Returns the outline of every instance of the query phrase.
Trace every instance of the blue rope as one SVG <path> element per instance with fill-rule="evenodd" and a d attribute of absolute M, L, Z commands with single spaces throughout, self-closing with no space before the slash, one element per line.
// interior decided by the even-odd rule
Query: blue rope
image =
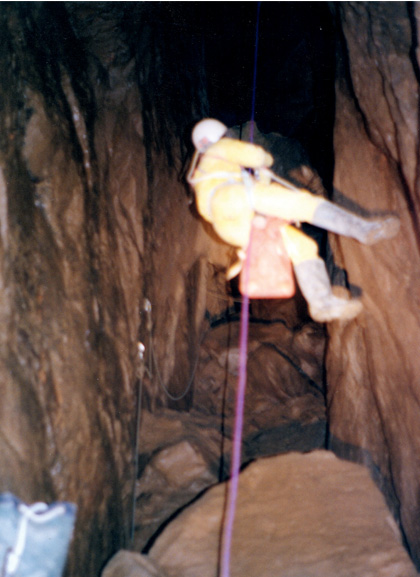
<path fill-rule="evenodd" d="M 256 97 L 257 75 L 258 52 L 259 36 L 260 14 L 261 2 L 257 2 L 257 9 L 256 32 L 255 42 L 254 59 L 253 81 L 252 90 L 252 96 L 251 117 L 250 140 L 252 143 L 254 140 L 254 129 L 255 119 Z"/>

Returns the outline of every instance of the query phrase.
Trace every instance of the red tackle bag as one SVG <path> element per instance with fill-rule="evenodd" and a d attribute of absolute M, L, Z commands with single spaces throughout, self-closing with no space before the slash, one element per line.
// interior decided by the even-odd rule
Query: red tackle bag
<path fill-rule="evenodd" d="M 239 289 L 243 295 L 247 294 L 251 298 L 291 298 L 295 292 L 295 284 L 291 261 L 286 251 L 282 236 L 282 228 L 287 224 L 284 220 L 272 217 L 265 217 L 258 215 L 253 218 L 251 241 L 239 280 Z"/>

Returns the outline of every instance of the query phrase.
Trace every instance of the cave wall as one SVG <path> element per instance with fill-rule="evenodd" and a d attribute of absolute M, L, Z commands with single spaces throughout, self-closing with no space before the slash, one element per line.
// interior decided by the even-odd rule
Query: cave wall
<path fill-rule="evenodd" d="M 200 265 L 207 239 L 193 214 L 182 175 L 189 152 L 184 143 L 193 123 L 204 115 L 206 102 L 198 66 L 200 55 L 194 36 L 183 35 L 183 43 L 172 26 L 173 16 L 160 2 L 149 8 L 147 3 L 9 3 L 2 9 L 0 17 L 1 124 L 0 141 L 0 382 L 2 397 L 0 421 L 0 491 L 9 490 L 27 502 L 65 500 L 78 504 L 76 530 L 67 571 L 67 575 L 98 575 L 102 564 L 120 547 L 129 545 L 134 467 L 133 460 L 139 371 L 137 342 L 144 334 L 143 300 L 147 297 L 152 302 L 155 352 L 164 385 L 172 381 L 184 385 L 194 353 L 196 332 L 203 316 L 203 298 L 196 298 L 198 280 L 207 270 Z M 148 383 L 144 401 L 151 406 L 169 403 L 156 379 Z"/>
<path fill-rule="evenodd" d="M 187 149 L 191 126 L 208 111 L 202 73 L 202 46 L 193 3 L 144 3 L 9 3 L 0 13 L 0 70 L 2 75 L 0 122 L 0 381 L 2 396 L 0 423 L 0 490 L 10 490 L 26 501 L 67 499 L 78 504 L 78 521 L 67 574 L 95 574 L 116 549 L 127 545 L 130 519 L 136 396 L 138 392 L 138 338 L 153 344 L 156 359 L 152 377 L 146 376 L 143 402 L 150 408 L 166 405 L 188 408 L 190 396 L 173 404 L 162 390 L 160 379 L 175 397 L 181 394 L 192 375 L 207 311 L 216 318 L 231 303 L 221 278 L 231 255 L 197 220 L 184 180 L 191 149 Z M 419 563 L 419 492 L 418 345 L 419 340 L 418 113 L 417 7 L 408 3 L 341 3 L 333 10 L 338 34 L 337 55 L 334 200 L 360 211 L 395 211 L 402 219 L 399 237 L 370 248 L 346 239 L 331 237 L 332 272 L 336 284 L 349 281 L 355 294 L 361 289 L 365 310 L 354 323 L 330 325 L 327 370 L 331 448 L 342 456 L 368 463 L 401 524 L 413 558 Z M 148 328 L 143 299 L 151 300 L 153 335 Z"/>
<path fill-rule="evenodd" d="M 351 240 L 335 237 L 330 238 L 334 260 L 334 279 L 339 284 L 347 281 L 341 269 L 345 269 L 354 294 L 361 292 L 365 311 L 353 322 L 346 325 L 332 323 L 329 328 L 329 343 L 327 360 L 328 404 L 332 448 L 340 455 L 366 463 L 383 489 L 394 513 L 399 520 L 412 557 L 420 565 L 420 468 L 418 456 L 420 449 L 420 360 L 418 349 L 420 340 L 419 179 L 419 115 L 418 7 L 416 3 L 348 2 L 336 4 L 336 13 L 338 40 L 336 97 L 334 198 L 338 203 L 373 214 L 390 211 L 399 215 L 402 229 L 396 238 L 371 247 L 362 246 Z"/>

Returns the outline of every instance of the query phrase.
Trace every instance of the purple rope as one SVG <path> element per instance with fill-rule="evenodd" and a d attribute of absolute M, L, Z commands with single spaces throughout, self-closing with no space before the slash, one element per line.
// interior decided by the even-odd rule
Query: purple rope
<path fill-rule="evenodd" d="M 247 289 L 249 281 L 249 270 L 250 266 L 249 252 L 252 241 L 252 229 L 251 229 L 244 269 L 244 280 L 245 292 L 242 304 L 240 326 L 239 372 L 236 396 L 235 417 L 232 452 L 231 473 L 227 502 L 226 515 L 223 530 L 221 565 L 220 577 L 230 577 L 231 548 L 236 507 L 241 459 L 242 438 L 246 385 L 249 314 L 249 298 Z M 252 101 L 252 110 L 250 134 L 250 141 L 253 142 L 254 136 L 255 103 L 256 89 L 257 65 L 259 27 L 260 1 L 257 5 L 256 39 L 255 44 Z"/>
<path fill-rule="evenodd" d="M 243 298 L 241 313 L 239 369 L 238 383 L 236 395 L 235 418 L 232 453 L 231 474 L 227 503 L 226 517 L 223 529 L 222 553 L 221 568 L 221 577 L 229 577 L 230 571 L 231 546 L 238 491 L 239 476 L 241 461 L 242 434 L 246 383 L 247 350 L 249 317 L 249 297 L 246 293 Z M 249 259 L 245 259 L 245 286 L 247 286 L 249 278 Z"/>

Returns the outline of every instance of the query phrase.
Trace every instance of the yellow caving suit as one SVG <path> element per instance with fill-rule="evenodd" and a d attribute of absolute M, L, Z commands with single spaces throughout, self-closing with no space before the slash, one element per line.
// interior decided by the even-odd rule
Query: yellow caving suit
<path fill-rule="evenodd" d="M 226 243 L 237 247 L 240 260 L 248 246 L 254 214 L 283 219 L 286 223 L 281 232 L 287 253 L 291 260 L 300 289 L 308 304 L 311 317 L 318 322 L 327 322 L 337 319 L 350 320 L 360 313 L 362 306 L 360 300 L 338 297 L 333 292 L 325 263 L 318 255 L 318 246 L 314 241 L 291 224 L 303 222 L 310 223 L 332 232 L 353 238 L 365 244 L 371 244 L 394 236 L 399 230 L 399 220 L 394 216 L 371 220 L 359 217 L 334 204 L 303 189 L 290 188 L 275 181 L 276 177 L 269 169 L 274 158 L 261 147 L 250 143 L 227 138 L 223 138 L 202 152 L 200 159 L 197 152 L 187 179 L 195 190 L 198 210 L 205 220 L 212 224 L 216 232 Z M 228 271 L 228 279 L 240 271 L 241 263 Z M 254 170 L 254 174 L 250 174 L 245 168 Z"/>
<path fill-rule="evenodd" d="M 273 157 L 261 147 L 251 143 L 224 138 L 212 145 L 202 155 L 197 165 L 192 167 L 192 173 L 188 180 L 195 190 L 198 210 L 204 219 L 211 223 L 219 237 L 227 243 L 244 250 L 248 245 L 253 217 L 256 213 L 280 218 L 290 223 L 299 222 L 310 223 L 315 210 L 324 200 L 304 190 L 291 190 L 275 182 L 271 182 L 267 170 L 273 163 Z M 318 247 L 315 241 L 291 225 L 284 225 L 283 236 L 285 246 L 293 265 L 318 257 Z M 257 174 L 253 177 L 243 167 L 253 169 Z"/>

